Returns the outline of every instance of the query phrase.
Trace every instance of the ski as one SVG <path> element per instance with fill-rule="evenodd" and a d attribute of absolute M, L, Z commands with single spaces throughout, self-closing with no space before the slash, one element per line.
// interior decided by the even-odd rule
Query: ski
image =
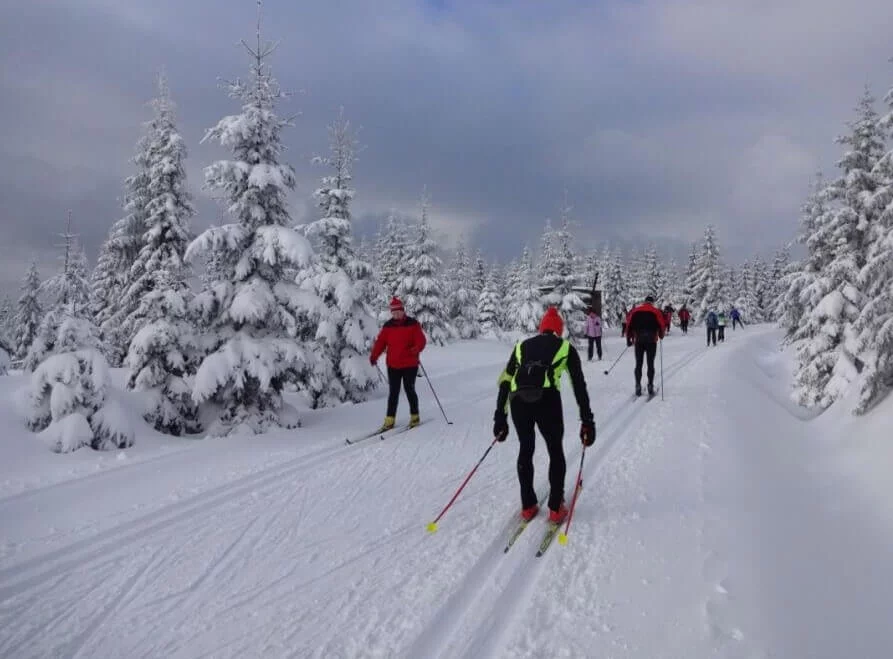
<path fill-rule="evenodd" d="M 647 396 L 646 402 L 649 401 L 653 400 L 657 395 L 659 392 L 659 390 L 655 389 L 654 393 Z"/>
<path fill-rule="evenodd" d="M 529 524 L 531 520 L 527 520 L 521 519 L 518 524 L 513 530 L 509 536 L 504 550 L 504 554 L 508 552 Z"/>
<path fill-rule="evenodd" d="M 403 434 L 412 430 L 422 425 L 425 421 L 421 421 L 415 426 L 407 425 L 395 430 L 397 432 L 390 432 L 385 436 L 381 436 L 381 441 L 389 437 Z"/>
<path fill-rule="evenodd" d="M 347 445 L 353 445 L 377 437 L 381 440 L 383 440 L 390 436 L 402 434 L 423 424 L 424 420 L 415 426 L 397 426 L 384 430 L 380 429 L 353 439 L 349 438 L 345 440 Z"/>
<path fill-rule="evenodd" d="M 548 522 L 547 529 L 540 543 L 536 556 L 539 557 L 543 556 L 546 551 L 551 545 L 553 541 L 558 534 L 561 524 L 556 524 L 552 522 Z"/>

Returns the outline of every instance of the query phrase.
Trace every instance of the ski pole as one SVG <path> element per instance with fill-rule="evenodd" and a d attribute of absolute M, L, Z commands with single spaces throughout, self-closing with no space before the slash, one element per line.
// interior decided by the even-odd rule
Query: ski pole
<path fill-rule="evenodd" d="M 420 360 L 419 365 L 431 389 L 437 403 L 448 425 L 452 425 L 453 422 L 448 419 L 443 407 L 440 402 L 432 383 L 423 365 Z"/>
<path fill-rule="evenodd" d="M 662 349 L 663 343 L 660 339 L 660 368 L 661 388 L 660 386 L 661 392 L 661 398 L 664 402 L 664 389 L 663 366 L 663 347 Z"/>
<path fill-rule="evenodd" d="M 629 348 L 631 346 L 627 345 L 626 347 L 621 353 L 609 369 L 605 370 L 603 374 L 608 375 L 610 371 L 614 369 L 614 368 L 625 353 Z"/>
<path fill-rule="evenodd" d="M 380 382 L 384 383 L 385 379 L 382 371 L 380 367 L 376 362 L 376 367 L 380 380 Z"/>
<path fill-rule="evenodd" d="M 428 532 L 433 533 L 437 531 L 437 523 L 452 505 L 459 495 L 498 440 L 497 438 L 494 438 L 492 443 L 489 446 L 483 455 L 474 467 L 469 473 L 449 502 L 436 518 L 436 519 L 428 524 L 427 527 Z"/>
<path fill-rule="evenodd" d="M 570 526 L 578 496 L 582 489 L 582 474 L 584 458 L 585 458 L 586 446 L 584 445 L 581 455 L 580 465 L 573 497 L 570 508 L 564 532 L 559 534 L 558 540 L 561 545 L 567 545 L 567 533 Z"/>

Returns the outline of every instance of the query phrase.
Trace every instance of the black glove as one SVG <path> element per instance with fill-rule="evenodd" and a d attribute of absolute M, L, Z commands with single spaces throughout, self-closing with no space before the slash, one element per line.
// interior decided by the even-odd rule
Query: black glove
<path fill-rule="evenodd" d="M 626 341 L 627 347 L 631 347 L 633 344 L 633 338 L 630 336 L 628 336 Z"/>
<path fill-rule="evenodd" d="M 503 413 L 497 411 L 494 415 L 494 420 L 493 433 L 494 437 L 497 441 L 502 442 L 507 438 L 509 430 L 507 420 L 507 416 Z"/>
<path fill-rule="evenodd" d="M 583 445 L 588 447 L 594 444 L 596 437 L 596 430 L 594 421 L 582 421 L 580 429 L 580 437 Z"/>

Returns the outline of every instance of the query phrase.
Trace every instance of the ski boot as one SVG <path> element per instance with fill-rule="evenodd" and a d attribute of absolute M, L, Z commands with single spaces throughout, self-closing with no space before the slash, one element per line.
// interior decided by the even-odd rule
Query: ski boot
<path fill-rule="evenodd" d="M 568 513 L 568 509 L 566 505 L 562 503 L 557 511 L 550 509 L 549 514 L 549 522 L 553 524 L 561 524 L 567 517 Z"/>
<path fill-rule="evenodd" d="M 523 520 L 528 521 L 532 520 L 538 513 L 539 508 L 537 504 L 532 505 L 532 506 L 522 509 L 520 515 Z"/>
<path fill-rule="evenodd" d="M 421 424 L 419 414 L 411 414 L 410 416 L 409 427 L 413 428 Z"/>
<path fill-rule="evenodd" d="M 648 383 L 647 387 L 647 391 L 649 396 L 654 396 L 655 394 L 655 389 L 653 383 Z"/>
<path fill-rule="evenodd" d="M 641 396 L 642 394 L 642 388 L 641 383 L 636 383 L 635 391 L 635 395 L 637 396 Z"/>
<path fill-rule="evenodd" d="M 383 425 L 379 428 L 378 432 L 381 433 L 392 429 L 395 427 L 396 419 L 394 416 L 386 416 Z"/>

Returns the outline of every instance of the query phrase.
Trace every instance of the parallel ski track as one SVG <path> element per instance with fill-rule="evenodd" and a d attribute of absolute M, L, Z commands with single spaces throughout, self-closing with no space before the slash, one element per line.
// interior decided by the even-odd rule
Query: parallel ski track
<path fill-rule="evenodd" d="M 403 655 L 408 658 L 463 657 L 474 659 L 499 656 L 513 623 L 535 588 L 550 554 L 538 558 L 529 542 L 518 542 L 506 555 L 503 551 L 506 537 L 515 523 L 512 519 L 501 529 L 480 559 L 469 570 L 458 589 L 448 598 L 434 617 L 432 625 L 424 629 Z M 625 399 L 612 410 L 605 422 L 598 426 L 598 438 L 594 446 L 598 451 L 595 461 L 588 464 L 584 474 L 583 483 L 607 461 L 613 450 L 626 435 L 631 424 L 646 408 L 644 400 L 630 402 Z M 698 348 L 687 353 L 664 371 L 664 380 L 670 380 L 706 353 Z M 545 529 L 545 525 L 533 523 L 525 532 L 524 536 L 536 536 L 537 544 Z M 574 462 L 568 455 L 568 465 Z M 574 452 L 578 458 L 580 449 Z"/>

